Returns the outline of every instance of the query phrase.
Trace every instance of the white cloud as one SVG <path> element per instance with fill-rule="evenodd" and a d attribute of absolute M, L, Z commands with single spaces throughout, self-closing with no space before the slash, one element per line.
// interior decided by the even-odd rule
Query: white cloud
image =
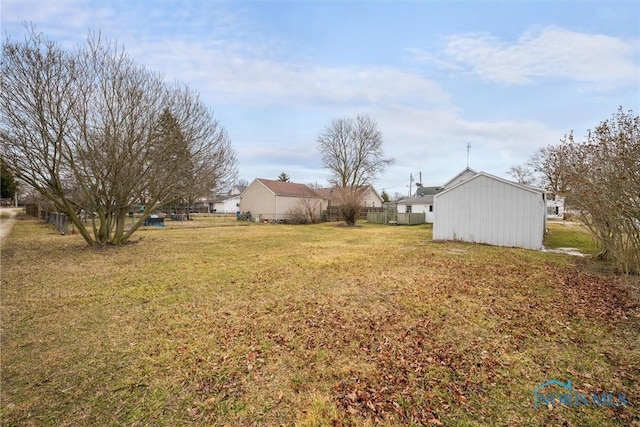
<path fill-rule="evenodd" d="M 466 166 L 466 144 L 471 143 L 470 166 L 477 170 L 481 170 L 504 177 L 508 167 L 525 162 L 537 148 L 557 142 L 560 132 L 534 120 L 520 120 L 475 121 L 467 119 L 454 110 L 425 110 L 409 107 L 400 108 L 376 110 L 372 115 L 376 118 L 385 138 L 385 152 L 396 159 L 396 163 L 378 183 L 381 188 L 409 178 L 409 173 L 417 174 L 422 171 L 425 185 L 441 185 Z"/>
<path fill-rule="evenodd" d="M 234 40 L 196 43 L 178 40 L 164 40 L 159 44 L 157 40 L 150 44 L 138 45 L 132 54 L 148 67 L 163 71 L 169 79 L 178 78 L 198 85 L 200 91 L 210 93 L 213 98 L 224 99 L 226 103 L 319 105 L 361 104 L 366 105 L 384 103 L 407 102 L 430 105 L 448 104 L 450 98 L 438 85 L 418 75 L 389 67 L 330 67 L 304 62 L 296 62 L 294 58 L 287 61 L 272 58 L 267 55 L 256 55 L 239 42 Z"/>
<path fill-rule="evenodd" d="M 605 35 L 580 33 L 550 26 L 538 33 L 530 32 L 525 33 L 516 41 L 511 43 L 486 34 L 470 34 L 456 35 L 448 37 L 443 53 L 449 60 L 448 65 L 454 69 L 462 68 L 488 81 L 512 84 L 525 84 L 541 78 L 556 78 L 572 80 L 593 85 L 599 89 L 632 85 L 637 85 L 640 71 L 640 54 L 638 40 L 628 41 Z"/>

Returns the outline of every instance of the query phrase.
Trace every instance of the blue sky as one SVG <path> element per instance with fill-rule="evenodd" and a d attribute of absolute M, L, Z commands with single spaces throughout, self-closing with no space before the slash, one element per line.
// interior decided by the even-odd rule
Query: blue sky
<path fill-rule="evenodd" d="M 572 129 L 578 139 L 621 107 L 640 114 L 640 2 L 630 1 L 372 1 L 22 1 L 1 0 L 2 34 L 21 39 L 25 32 L 23 22 L 33 23 L 40 32 L 70 48 L 85 41 L 89 30 L 100 30 L 105 38 L 117 40 L 138 63 L 196 89 L 230 135 L 239 158 L 240 177 L 250 181 L 257 177 L 275 179 L 284 170 L 294 182 L 325 184 L 328 176 L 316 147 L 316 137 L 333 118 L 367 114 L 376 120 L 384 137 L 385 152 L 396 161 L 374 184 L 392 195 L 409 193 L 409 176 L 422 174 L 423 185 L 440 185 L 466 167 L 466 144 L 471 144 L 469 166 L 504 178 L 509 167 L 526 161 L 537 148 L 556 143 Z"/>

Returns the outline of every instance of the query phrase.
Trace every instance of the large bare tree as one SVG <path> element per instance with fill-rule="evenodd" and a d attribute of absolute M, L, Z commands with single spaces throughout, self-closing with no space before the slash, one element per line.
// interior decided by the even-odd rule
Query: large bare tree
<path fill-rule="evenodd" d="M 564 139 L 558 149 L 566 160 L 567 167 L 564 174 L 566 190 L 572 201 L 572 205 L 579 211 L 584 222 L 599 242 L 601 249 L 600 257 L 610 260 L 622 272 L 640 274 L 640 116 L 634 116 L 632 111 L 625 113 L 621 108 L 611 118 L 602 122 L 593 130 L 589 131 L 584 142 L 576 142 L 572 135 Z"/>
<path fill-rule="evenodd" d="M 336 119 L 326 126 L 317 138 L 318 148 L 322 156 L 324 167 L 330 171 L 330 182 L 337 190 L 337 202 L 343 217 L 347 225 L 355 225 L 362 200 L 364 186 L 371 185 L 377 176 L 393 163 L 393 159 L 385 157 L 382 147 L 383 141 L 382 134 L 374 120 L 367 116 L 359 116 L 353 118 L 349 117 Z"/>
<path fill-rule="evenodd" d="M 567 187 L 566 176 L 569 169 L 567 147 L 562 143 L 558 145 L 550 145 L 537 150 L 525 166 L 528 170 L 532 170 L 537 176 L 536 180 L 539 184 L 553 195 L 565 195 L 567 191 Z M 573 136 L 569 135 L 564 137 L 562 141 Z"/>
<path fill-rule="evenodd" d="M 66 214 L 89 245 L 120 244 L 128 240 L 154 210 L 192 192 L 207 194 L 211 189 L 235 178 L 237 160 L 227 134 L 193 90 L 177 84 L 167 85 L 162 76 L 135 64 L 118 44 L 102 40 L 99 35 L 90 35 L 85 45 L 67 51 L 32 28 L 22 42 L 4 40 L 0 80 L 0 111 L 2 115 L 0 142 L 7 163 L 16 176 L 52 202 L 58 211 Z M 147 208 L 142 216 L 127 228 L 126 215 L 134 203 L 144 203 Z M 83 219 L 85 215 L 91 219 L 88 226 Z"/>
<path fill-rule="evenodd" d="M 534 185 L 536 182 L 534 171 L 529 164 L 523 164 L 510 167 L 507 173 L 517 182 L 521 184 L 528 185 Z"/>

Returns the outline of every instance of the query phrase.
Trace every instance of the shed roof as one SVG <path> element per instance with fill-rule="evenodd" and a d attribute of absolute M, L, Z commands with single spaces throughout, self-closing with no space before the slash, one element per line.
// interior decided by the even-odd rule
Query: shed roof
<path fill-rule="evenodd" d="M 442 187 L 446 188 L 450 186 L 465 175 L 469 175 L 469 177 L 471 177 L 478 173 L 474 170 L 468 167 L 467 167 L 459 173 L 444 184 L 443 185 Z"/>
<path fill-rule="evenodd" d="M 453 186 L 448 188 L 441 192 L 435 195 L 435 197 L 438 197 L 449 192 L 478 178 L 482 176 L 510 185 L 517 187 L 530 192 L 541 193 L 546 193 L 543 189 L 527 185 L 522 184 L 489 174 L 490 173 L 482 172 L 483 171 L 477 173 L 471 177 Z"/>

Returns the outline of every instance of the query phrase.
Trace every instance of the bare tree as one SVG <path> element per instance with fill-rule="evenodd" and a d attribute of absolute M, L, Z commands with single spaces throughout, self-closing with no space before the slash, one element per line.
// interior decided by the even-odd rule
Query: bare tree
<path fill-rule="evenodd" d="M 311 198 L 302 198 L 288 213 L 293 223 L 306 224 L 310 222 L 313 224 L 319 223 L 321 219 L 322 203 L 321 199 Z"/>
<path fill-rule="evenodd" d="M 507 173 L 514 178 L 515 181 L 521 184 L 528 185 L 534 185 L 536 181 L 534 174 L 534 171 L 530 168 L 528 164 L 523 165 L 519 165 L 510 167 Z"/>
<path fill-rule="evenodd" d="M 240 187 L 246 187 L 249 185 L 249 181 L 245 179 L 236 179 L 234 184 L 233 185 Z"/>
<path fill-rule="evenodd" d="M 331 172 L 330 183 L 338 190 L 336 199 L 346 223 L 351 226 L 355 225 L 362 200 L 362 188 L 369 184 L 393 162 L 393 159 L 385 157 L 382 148 L 383 139 L 376 122 L 367 116 L 358 116 L 354 119 L 350 117 L 335 119 L 321 132 L 317 139 L 319 151 L 322 155 L 323 165 Z"/>
<path fill-rule="evenodd" d="M 537 180 L 543 188 L 550 192 L 553 196 L 558 195 L 565 195 L 567 190 L 566 175 L 569 169 L 567 147 L 562 143 L 558 145 L 550 145 L 536 151 L 526 165 L 526 168 L 533 169 L 534 173 L 538 175 Z M 567 139 L 566 135 L 563 140 Z"/>
<path fill-rule="evenodd" d="M 58 211 L 65 213 L 89 245 L 121 244 L 131 236 L 154 210 L 183 196 L 191 175 L 207 182 L 207 188 L 235 176 L 236 158 L 226 133 L 194 91 L 178 85 L 168 86 L 161 76 L 135 64 L 121 48 L 94 35 L 89 37 L 86 45 L 69 52 L 31 29 L 23 42 L 13 42 L 7 37 L 4 44 L 0 78 L 1 144 L 8 165 L 18 177 L 53 203 Z M 127 230 L 126 215 L 134 203 L 144 203 L 148 209 Z M 84 212 L 92 219 L 90 228 L 81 220 Z"/>
<path fill-rule="evenodd" d="M 621 108 L 609 120 L 605 120 L 587 135 L 586 141 L 577 144 L 571 134 L 564 140 L 560 147 L 568 165 L 563 175 L 568 193 L 575 208 L 579 211 L 584 222 L 599 242 L 601 249 L 600 257 L 612 261 L 621 272 L 640 274 L 640 116 L 634 116 L 630 110 L 627 114 Z"/>

